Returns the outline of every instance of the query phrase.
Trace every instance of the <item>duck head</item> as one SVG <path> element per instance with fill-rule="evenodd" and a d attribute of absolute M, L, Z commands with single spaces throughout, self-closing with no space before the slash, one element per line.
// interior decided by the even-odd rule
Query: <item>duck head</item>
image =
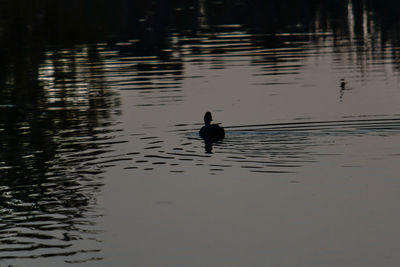
<path fill-rule="evenodd" d="M 212 117 L 211 112 L 206 112 L 204 116 L 204 121 L 205 125 L 210 125 L 211 121 L 212 121 Z"/>

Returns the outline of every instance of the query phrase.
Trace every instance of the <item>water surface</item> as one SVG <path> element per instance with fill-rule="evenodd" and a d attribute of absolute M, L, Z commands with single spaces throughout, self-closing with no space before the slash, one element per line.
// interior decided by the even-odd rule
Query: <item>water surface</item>
<path fill-rule="evenodd" d="M 162 0 L 147 4 L 119 0 L 87 11 L 88 0 L 72 5 L 62 1 L 57 5 L 44 2 L 18 10 L 11 2 L 2 4 L 1 8 L 8 11 L 1 20 L 1 38 L 8 41 L 1 47 L 10 51 L 1 58 L 4 71 L 0 77 L 0 198 L 0 263 L 22 266 L 87 265 L 196 266 L 397 266 L 400 261 L 398 256 L 399 192 L 400 105 L 397 25 L 392 19 L 396 4 L 388 2 L 387 6 L 369 1 L 342 1 L 334 6 L 296 0 L 287 8 L 288 1 L 271 1 L 269 5 L 261 1 L 188 1 L 165 4 Z M 205 111 L 211 111 L 216 122 L 225 126 L 226 138 L 221 142 L 207 143 L 197 135 Z M 80 24 L 80 35 L 75 29 Z"/>

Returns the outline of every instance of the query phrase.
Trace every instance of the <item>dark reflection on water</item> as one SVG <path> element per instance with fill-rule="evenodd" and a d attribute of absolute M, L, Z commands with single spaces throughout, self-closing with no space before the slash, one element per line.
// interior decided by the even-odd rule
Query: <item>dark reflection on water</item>
<path fill-rule="evenodd" d="M 139 93 L 134 107 L 157 107 L 178 105 L 185 102 L 187 89 L 185 82 L 200 79 L 207 75 L 212 79 L 215 71 L 237 66 L 257 66 L 257 71 L 251 73 L 251 86 L 262 86 L 298 84 L 300 72 L 306 67 L 306 59 L 332 53 L 340 73 L 351 72 L 342 66 L 355 65 L 354 72 L 361 73 L 357 79 L 368 79 L 368 75 L 381 75 L 369 79 L 386 80 L 382 66 L 389 62 L 397 74 L 399 69 L 398 1 L 345 0 L 341 1 L 282 0 L 270 1 L 255 0 L 213 1 L 204 0 L 154 1 L 115 0 L 111 1 L 39 1 L 27 1 L 23 7 L 19 1 L 1 1 L 0 6 L 0 146 L 0 259 L 52 257 L 67 257 L 70 263 L 101 259 L 101 247 L 96 222 L 103 213 L 96 198 L 103 186 L 102 175 L 108 167 L 118 165 L 132 171 L 155 171 L 164 169 L 173 173 L 183 173 L 192 167 L 204 169 L 213 174 L 238 166 L 251 172 L 291 173 L 304 164 L 318 161 L 314 148 L 332 144 L 330 137 L 380 134 L 385 135 L 398 134 L 398 119 L 329 121 L 270 125 L 237 126 L 228 128 L 227 138 L 222 142 L 204 144 L 185 124 L 174 126 L 179 140 L 158 136 L 145 126 L 128 136 L 121 133 L 118 120 L 120 113 L 119 90 Z M 124 154 L 116 151 L 116 145 L 133 140 L 144 146 Z M 341 87 L 338 80 L 338 98 L 344 101 L 352 86 Z M 212 72 L 191 72 L 188 65 L 202 67 Z"/>
<path fill-rule="evenodd" d="M 198 52 L 197 44 L 205 37 L 212 36 L 218 38 L 221 32 L 229 33 L 241 28 L 252 37 L 246 37 L 249 46 L 259 45 L 265 48 L 278 48 L 287 42 L 299 41 L 297 33 L 306 41 L 314 39 L 316 34 L 332 34 L 335 40 L 334 45 L 337 50 L 349 48 L 347 40 L 357 37 L 357 41 L 351 44 L 358 48 L 355 52 L 360 54 L 366 49 L 376 52 L 371 57 L 379 58 L 381 54 L 379 48 L 386 44 L 397 46 L 399 41 L 396 34 L 399 26 L 396 19 L 399 6 L 398 1 L 345 0 L 333 2 L 329 0 L 316 1 L 308 0 L 277 0 L 269 1 L 255 0 L 213 1 L 203 0 L 155 1 L 145 2 L 124 0 L 93 2 L 92 0 L 72 1 L 65 0 L 56 2 L 41 0 L 34 3 L 26 3 L 23 7 L 12 1 L 3 1 L 0 7 L 3 11 L 1 19 L 3 47 L 16 52 L 5 56 L 6 59 L 15 55 L 19 48 L 27 48 L 34 51 L 43 51 L 48 44 L 66 47 L 90 43 L 105 43 L 114 44 L 116 49 L 124 56 L 130 55 L 139 56 L 156 56 L 164 62 L 176 57 L 174 46 L 189 46 L 193 53 Z M 210 46 L 210 54 L 223 54 L 226 48 L 235 49 L 235 40 L 227 40 L 219 45 Z M 274 38 L 285 33 L 286 39 Z M 242 45 L 237 43 L 236 49 L 240 50 Z M 184 53 L 177 56 L 180 58 L 184 57 Z M 397 52 L 392 56 L 397 57 Z"/>
<path fill-rule="evenodd" d="M 89 47 L 48 51 L 41 62 L 36 62 L 36 73 L 31 73 L 32 67 L 29 58 L 11 63 L 9 72 L 5 71 L 7 76 L 7 84 L 3 87 L 0 110 L 0 204 L 1 224 L 0 228 L 1 252 L 0 259 L 49 257 L 54 256 L 75 256 L 80 259 L 96 259 L 99 248 L 96 236 L 101 229 L 96 228 L 96 219 L 103 214 L 96 204 L 96 196 L 103 185 L 101 178 L 104 166 L 90 163 L 103 155 L 113 151 L 112 144 L 116 142 L 115 131 L 112 127 L 116 123 L 113 118 L 118 114 L 119 103 L 118 96 L 109 90 L 103 78 L 102 61 L 97 51 Z"/>

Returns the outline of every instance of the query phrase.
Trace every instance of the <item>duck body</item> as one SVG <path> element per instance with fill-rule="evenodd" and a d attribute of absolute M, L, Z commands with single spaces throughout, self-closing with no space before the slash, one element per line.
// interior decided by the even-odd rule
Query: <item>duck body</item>
<path fill-rule="evenodd" d="M 214 140 L 221 140 L 225 137 L 225 133 L 224 128 L 216 124 L 209 124 L 211 125 L 206 125 L 201 128 L 199 132 L 199 134 L 203 139 Z"/>
<path fill-rule="evenodd" d="M 206 112 L 204 118 L 205 125 L 200 129 L 199 134 L 203 139 L 210 140 L 222 140 L 225 136 L 225 132 L 224 128 L 216 124 L 209 124 L 212 120 L 212 116 L 210 112 Z"/>

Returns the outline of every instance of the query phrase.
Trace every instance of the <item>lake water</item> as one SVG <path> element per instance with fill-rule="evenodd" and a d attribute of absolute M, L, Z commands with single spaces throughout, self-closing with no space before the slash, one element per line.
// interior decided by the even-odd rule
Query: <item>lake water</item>
<path fill-rule="evenodd" d="M 0 98 L 0 264 L 20 266 L 196 266 L 399 266 L 400 182 L 400 80 L 398 30 L 390 21 L 390 6 L 383 9 L 366 1 L 344 1 L 336 6 L 313 7 L 307 17 L 302 9 L 296 18 L 277 22 L 273 31 L 262 23 L 270 20 L 256 16 L 269 8 L 255 0 L 253 10 L 249 1 L 226 1 L 203 1 L 199 0 L 167 5 L 162 0 L 142 9 L 131 20 L 141 26 L 144 33 L 132 36 L 122 32 L 88 41 L 73 33 L 66 39 L 41 35 L 45 41 L 30 45 L 32 35 L 22 50 L 3 57 Z M 215 122 L 225 126 L 226 136 L 223 141 L 207 144 L 198 136 L 205 111 L 212 111 Z M 164 28 L 157 20 L 164 10 L 171 15 Z M 30 21 L 31 31 L 44 26 Z M 243 9 L 248 18 L 233 16 Z M 3 22 L 3 36 L 7 36 L 7 24 Z M 297 13 L 294 5 L 288 14 Z M 128 22 L 121 18 L 118 27 Z M 271 17 L 279 6 L 268 12 Z M 97 31 L 92 35 L 104 33 L 92 25 Z M 12 4 L 3 8 L 14 10 Z M 308 1 L 294 1 L 306 5 Z"/>

